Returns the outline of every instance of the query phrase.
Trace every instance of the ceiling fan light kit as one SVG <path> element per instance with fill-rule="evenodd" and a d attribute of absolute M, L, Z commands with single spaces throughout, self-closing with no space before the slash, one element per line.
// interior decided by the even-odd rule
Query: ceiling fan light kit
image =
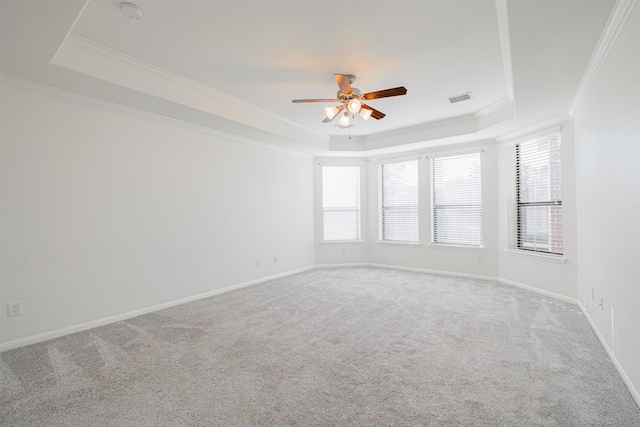
<path fill-rule="evenodd" d="M 339 88 L 335 99 L 296 99 L 291 101 L 295 103 L 322 102 L 340 102 L 342 105 L 325 108 L 326 118 L 322 121 L 326 123 L 332 121 L 342 110 L 346 110 L 339 120 L 339 125 L 345 127 L 350 126 L 350 114 L 354 120 L 357 112 L 365 122 L 371 117 L 377 120 L 384 118 L 385 114 L 363 103 L 362 101 L 395 96 L 405 95 L 407 91 L 404 86 L 361 94 L 361 90 L 351 86 L 357 77 L 352 74 L 334 74 L 334 78 Z"/>

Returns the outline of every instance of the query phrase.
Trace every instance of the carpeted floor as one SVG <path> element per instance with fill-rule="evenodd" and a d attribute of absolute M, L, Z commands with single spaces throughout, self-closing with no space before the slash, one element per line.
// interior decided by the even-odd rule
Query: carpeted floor
<path fill-rule="evenodd" d="M 376 268 L 339 268 L 314 270 L 0 354 L 0 426 L 282 426 L 287 425 L 450 426 L 640 426 L 640 411 L 577 307 L 497 283 Z"/>

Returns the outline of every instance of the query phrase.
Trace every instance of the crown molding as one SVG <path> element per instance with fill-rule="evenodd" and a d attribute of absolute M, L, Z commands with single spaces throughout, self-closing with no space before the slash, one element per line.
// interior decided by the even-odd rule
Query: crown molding
<path fill-rule="evenodd" d="M 50 63 L 55 65 L 88 75 L 124 87 L 154 96 L 211 114 L 235 121 L 241 116 L 244 124 L 291 139 L 298 140 L 303 137 L 312 143 L 321 147 L 327 144 L 327 136 L 309 128 L 279 116 L 265 109 L 216 89 L 133 57 L 75 34 L 71 32 Z"/>
<path fill-rule="evenodd" d="M 263 148 L 297 157 L 312 158 L 314 156 L 278 147 L 234 134 L 151 112 L 130 107 L 71 91 L 50 86 L 0 72 L 0 86 L 21 90 L 47 97 L 79 105 L 131 115 L 147 120 L 179 127 L 184 129 L 248 144 L 259 146 Z"/>
<path fill-rule="evenodd" d="M 502 57 L 506 85 L 507 95 L 511 100 L 515 99 L 514 92 L 514 83 L 512 62 L 510 40 L 509 23 L 507 5 L 507 0 L 495 0 L 496 7 L 498 34 Z M 514 105 L 514 112 L 515 110 L 515 103 Z"/>
<path fill-rule="evenodd" d="M 537 133 L 548 130 L 556 129 L 566 122 L 572 120 L 572 117 L 567 114 L 562 115 L 548 120 L 500 137 L 495 139 L 497 143 L 506 143 L 515 142 L 513 141 L 531 137 Z"/>
<path fill-rule="evenodd" d="M 617 39 L 622 31 L 627 20 L 638 0 L 617 0 L 608 19 L 604 29 L 593 53 L 576 92 L 568 110 L 568 114 L 574 118 L 581 104 L 588 94 Z"/>
<path fill-rule="evenodd" d="M 294 122 L 281 117 L 268 110 L 219 90 L 167 70 L 137 59 L 78 35 L 74 34 L 70 34 L 65 42 L 71 46 L 85 53 L 97 55 L 107 60 L 129 68 L 135 71 L 157 76 L 177 83 L 185 88 L 191 89 L 203 93 L 212 98 L 237 104 L 275 119 L 303 129 L 308 132 L 319 133 L 314 130 L 300 125 Z"/>
<path fill-rule="evenodd" d="M 85 0 L 85 1 L 77 15 L 73 23 L 69 28 L 65 36 L 60 44 L 57 49 L 50 62 L 50 64 L 54 62 L 56 57 L 63 47 L 72 33 L 91 0 Z"/>
<path fill-rule="evenodd" d="M 477 112 L 474 116 L 475 119 L 482 119 L 503 109 L 512 105 L 514 101 L 510 98 L 504 98 L 496 103 Z"/>

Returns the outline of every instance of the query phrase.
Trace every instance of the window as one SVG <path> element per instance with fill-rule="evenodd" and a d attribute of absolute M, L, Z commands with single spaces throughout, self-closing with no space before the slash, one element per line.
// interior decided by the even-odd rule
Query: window
<path fill-rule="evenodd" d="M 432 242 L 442 244 L 482 246 L 482 208 L 481 185 L 481 162 L 480 153 L 431 159 L 433 224 L 432 233 Z"/>
<path fill-rule="evenodd" d="M 357 241 L 361 240 L 360 213 L 360 166 L 322 166 L 322 200 L 323 222 L 323 241 L 329 242 L 352 241 Z"/>
<path fill-rule="evenodd" d="M 413 160 L 395 163 L 378 165 L 378 182 L 380 213 L 379 220 L 379 240 L 402 242 L 418 242 L 419 238 L 418 231 L 418 160 Z"/>
<path fill-rule="evenodd" d="M 532 139 L 514 146 L 510 148 L 509 157 L 515 182 L 510 210 L 511 224 L 509 248 L 559 255 L 563 254 L 562 215 L 561 149 L 561 141 L 560 132 L 550 135 Z"/>

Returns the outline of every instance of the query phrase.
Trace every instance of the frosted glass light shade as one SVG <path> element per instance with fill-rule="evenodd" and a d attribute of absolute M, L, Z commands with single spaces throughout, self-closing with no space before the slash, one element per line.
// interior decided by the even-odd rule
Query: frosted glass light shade
<path fill-rule="evenodd" d="M 325 110 L 327 118 L 327 119 L 331 120 L 338 114 L 339 110 L 339 108 L 335 106 L 331 107 L 326 107 Z"/>
<path fill-rule="evenodd" d="M 361 108 L 361 102 L 357 99 L 353 99 L 349 101 L 347 105 L 347 109 L 349 112 L 354 114 L 359 112 Z"/>
<path fill-rule="evenodd" d="M 367 108 L 362 108 L 360 111 L 360 115 L 363 119 L 365 122 L 370 118 L 372 114 L 372 110 L 371 110 Z"/>
<path fill-rule="evenodd" d="M 350 122 L 349 115 L 350 114 L 346 113 L 340 118 L 339 123 L 340 125 L 345 127 L 348 126 L 349 126 Z"/>

